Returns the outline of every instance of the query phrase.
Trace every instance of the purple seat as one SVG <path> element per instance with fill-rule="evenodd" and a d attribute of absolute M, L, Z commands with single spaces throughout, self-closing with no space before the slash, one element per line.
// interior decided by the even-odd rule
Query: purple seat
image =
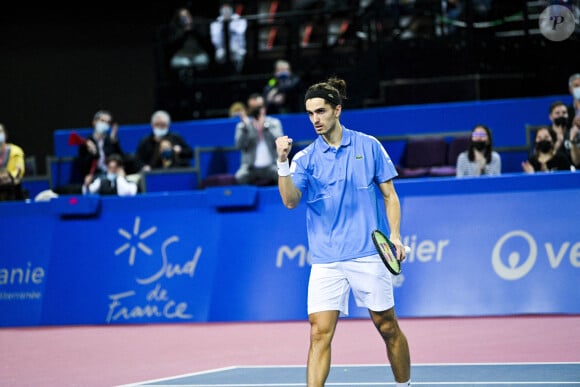
<path fill-rule="evenodd" d="M 214 174 L 206 177 L 201 184 L 201 188 L 220 186 L 238 185 L 234 175 L 226 173 L 222 173 L 220 174 Z"/>
<path fill-rule="evenodd" d="M 411 138 L 407 143 L 404 152 L 402 165 L 397 168 L 400 178 L 411 178 L 428 176 L 431 168 L 437 166 L 441 166 L 446 165 L 447 159 L 447 143 L 442 137 L 425 137 L 423 138 Z"/>
<path fill-rule="evenodd" d="M 448 176 L 456 176 L 456 165 L 457 159 L 460 153 L 468 149 L 471 138 L 467 136 L 463 137 L 456 137 L 450 142 L 448 146 L 447 157 L 447 165 L 441 166 L 436 166 L 431 168 L 428 175 L 441 177 Z"/>

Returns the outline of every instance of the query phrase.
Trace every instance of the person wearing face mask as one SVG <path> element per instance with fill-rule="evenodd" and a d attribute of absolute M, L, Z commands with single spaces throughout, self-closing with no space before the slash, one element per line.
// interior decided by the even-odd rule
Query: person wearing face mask
<path fill-rule="evenodd" d="M 491 131 L 486 125 L 477 124 L 472 130 L 470 145 L 467 150 L 459 154 L 456 164 L 456 177 L 488 175 L 501 175 L 501 158 L 498 152 L 494 151 Z"/>
<path fill-rule="evenodd" d="M 253 93 L 247 98 L 247 113 L 244 111 L 240 112 L 240 122 L 236 125 L 235 134 L 235 145 L 241 152 L 241 161 L 239 169 L 235 172 L 235 178 L 238 184 L 276 185 L 278 177 L 276 159 L 277 155 L 275 142 L 276 138 L 283 135 L 283 128 L 280 120 L 267 115 L 264 99 L 260 93 Z"/>
<path fill-rule="evenodd" d="M 4 125 L 0 123 L 0 201 L 24 199 L 21 185 L 21 181 L 25 172 L 25 156 L 22 148 L 7 141 L 7 133 Z"/>
<path fill-rule="evenodd" d="M 219 11 L 219 15 L 210 25 L 210 35 L 215 51 L 215 60 L 218 64 L 227 66 L 232 65 L 235 72 L 240 73 L 243 68 L 244 61 L 246 54 L 246 40 L 247 20 L 234 12 L 232 1 L 226 0 L 220 5 Z"/>
<path fill-rule="evenodd" d="M 92 134 L 78 148 L 78 153 L 76 161 L 78 170 L 84 181 L 88 176 L 92 177 L 104 174 L 107 172 L 106 159 L 110 154 L 117 154 L 124 158 L 124 153 L 117 136 L 118 129 L 118 125 L 113 122 L 113 117 L 110 111 L 106 110 L 99 110 L 93 115 L 92 125 L 94 129 Z"/>
<path fill-rule="evenodd" d="M 569 156 L 569 151 L 565 148 L 566 137 L 568 129 L 568 114 L 566 105 L 561 101 L 555 101 L 550 104 L 549 113 L 548 117 L 551 123 L 551 129 L 555 132 L 557 136 L 557 140 L 555 144 L 555 149 Z"/>
<path fill-rule="evenodd" d="M 143 172 L 149 171 L 155 168 L 156 161 L 160 145 L 162 139 L 166 139 L 170 141 L 177 166 L 189 166 L 193 157 L 193 149 L 185 140 L 181 135 L 176 132 L 170 130 L 171 122 L 171 117 L 167 111 L 159 110 L 153 113 L 150 120 L 151 126 L 151 133 L 142 138 L 136 150 L 136 158 L 139 170 Z"/>
<path fill-rule="evenodd" d="M 570 93 L 573 99 L 571 103 L 567 107 L 569 123 L 568 121 L 568 127 L 574 126 L 574 117 L 580 117 L 580 73 L 575 73 L 569 77 L 568 85 Z M 576 126 L 580 126 L 577 123 Z"/>
<path fill-rule="evenodd" d="M 264 88 L 263 94 L 267 110 L 270 114 L 280 114 L 298 112 L 302 110 L 302 102 L 300 97 L 303 92 L 301 78 L 292 72 L 291 67 L 289 62 L 285 60 L 276 60 L 274 67 L 274 73 L 272 77 Z"/>
<path fill-rule="evenodd" d="M 533 155 L 526 161 L 522 163 L 522 168 L 524 172 L 529 173 L 558 171 L 569 171 L 573 170 L 570 160 L 563 154 L 555 149 L 555 145 L 557 141 L 557 134 L 549 127 L 542 127 L 537 130 L 535 138 Z"/>
<path fill-rule="evenodd" d="M 179 164 L 179 163 L 175 153 L 173 149 L 173 144 L 168 138 L 164 138 L 160 141 L 157 154 L 155 156 L 155 160 L 153 165 L 153 169 L 166 169 L 183 166 Z"/>
<path fill-rule="evenodd" d="M 130 196 L 136 195 L 138 191 L 138 187 L 136 183 L 127 180 L 124 169 L 124 165 L 122 156 L 117 154 L 112 154 L 107 157 L 106 163 L 107 165 L 107 170 L 105 174 L 95 177 L 87 176 L 82 188 L 82 193 L 86 195 L 91 194 L 107 195 Z"/>
<path fill-rule="evenodd" d="M 579 122 L 573 120 L 571 128 L 569 125 L 569 117 L 568 109 L 562 101 L 555 101 L 550 105 L 549 116 L 551 123 L 551 129 L 557 134 L 557 140 L 555 144 L 555 149 L 567 157 L 573 165 L 580 165 L 580 147 L 577 140 L 579 130 L 578 129 Z"/>

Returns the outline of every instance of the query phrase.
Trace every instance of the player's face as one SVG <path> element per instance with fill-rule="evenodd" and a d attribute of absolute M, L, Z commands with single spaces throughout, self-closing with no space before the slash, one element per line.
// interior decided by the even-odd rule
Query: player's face
<path fill-rule="evenodd" d="M 317 134 L 320 135 L 325 135 L 335 130 L 335 129 L 338 124 L 338 119 L 340 115 L 341 105 L 339 105 L 334 108 L 325 100 L 322 98 L 311 98 L 306 101 L 306 110 L 310 120 L 314 127 Z"/>

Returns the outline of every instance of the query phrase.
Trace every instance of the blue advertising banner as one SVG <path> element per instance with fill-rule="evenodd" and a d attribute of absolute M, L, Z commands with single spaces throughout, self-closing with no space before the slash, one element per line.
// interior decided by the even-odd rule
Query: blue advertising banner
<path fill-rule="evenodd" d="M 52 246 L 52 274 L 46 284 L 46 295 L 48 299 L 59 300 L 58 305 L 47 305 L 43 315 L 42 324 L 65 324 L 70 323 L 93 324 L 198 321 L 207 321 L 211 287 L 218 258 L 215 254 L 218 232 L 212 208 L 200 207 L 190 195 L 182 196 L 175 195 L 169 204 L 166 197 L 107 198 L 102 200 L 102 214 L 97 218 L 66 218 L 57 224 L 55 234 L 59 235 Z"/>
<path fill-rule="evenodd" d="M 403 274 L 394 278 L 396 288 L 395 295 L 398 315 L 405 317 L 440 316 L 469 316 L 556 313 L 580 313 L 580 212 L 580 206 L 562 204 L 571 203 L 580 196 L 580 189 L 563 191 L 521 192 L 405 197 L 402 209 L 402 230 L 404 242 L 412 251 L 403 265 Z M 355 309 L 351 316 L 368 316 L 368 311 Z"/>
<path fill-rule="evenodd" d="M 289 210 L 283 206 L 277 191 L 272 191 L 267 195 L 261 195 L 260 207 L 251 212 L 239 212 L 225 213 L 222 218 L 222 236 L 219 249 L 220 263 L 217 272 L 213 290 L 211 320 L 216 321 L 238 321 L 301 320 L 307 318 L 306 307 L 307 284 L 310 267 L 305 226 L 305 205 L 293 210 Z"/>
<path fill-rule="evenodd" d="M 15 325 L 19 326 L 36 325 L 40 320 L 45 299 L 45 288 L 48 276 L 50 263 L 48 252 L 53 239 L 53 232 L 55 220 L 49 212 L 47 203 L 38 203 L 37 207 L 24 203 L 15 203 L 4 206 L 0 211 L 0 244 L 2 248 L 0 254 L 0 325 Z"/>
<path fill-rule="evenodd" d="M 282 205 L 277 188 L 227 187 L 188 192 L 146 194 L 130 197 L 61 196 L 58 200 L 42 203 L 0 203 L 0 326 L 62 325 L 71 324 L 126 324 L 174 322 L 253 321 L 306 320 L 306 301 L 310 263 L 305 226 L 305 205 L 289 211 Z M 470 179 L 417 179 L 396 182 L 402 205 L 402 231 L 404 242 L 412 248 L 400 276 L 393 277 L 398 316 L 406 317 L 474 316 L 529 314 L 580 314 L 580 206 L 576 205 L 580 196 L 580 173 Z M 355 306 L 351 296 L 349 318 L 368 317 L 368 311 Z"/>

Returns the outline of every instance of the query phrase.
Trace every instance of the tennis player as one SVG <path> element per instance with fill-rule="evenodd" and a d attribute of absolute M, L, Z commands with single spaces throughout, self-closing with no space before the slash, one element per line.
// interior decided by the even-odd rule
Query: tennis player
<path fill-rule="evenodd" d="M 288 156 L 292 146 L 292 139 L 285 135 L 276 139 L 278 159 L 278 187 L 284 205 L 290 209 L 296 208 L 304 195 L 307 207 L 307 222 L 308 240 L 312 263 L 308 288 L 308 313 L 310 325 L 310 344 L 307 363 L 307 387 L 323 387 L 330 371 L 331 357 L 331 344 L 339 316 L 348 314 L 348 298 L 351 289 L 358 306 L 367 308 L 374 323 L 386 345 L 386 351 L 397 386 L 410 386 L 410 357 L 407 339 L 399 326 L 395 312 L 391 275 L 381 260 L 372 242 L 371 233 L 379 224 L 377 185 L 384 200 L 390 233 L 390 238 L 397 248 L 397 259 L 402 260 L 406 257 L 400 234 L 400 203 L 392 180 L 398 175 L 388 154 L 376 138 L 344 127 L 340 121 L 343 101 L 346 97 L 346 81 L 333 77 L 324 82 L 312 85 L 305 94 L 305 108 L 318 136 L 313 143 L 295 155 L 290 166 Z"/>

